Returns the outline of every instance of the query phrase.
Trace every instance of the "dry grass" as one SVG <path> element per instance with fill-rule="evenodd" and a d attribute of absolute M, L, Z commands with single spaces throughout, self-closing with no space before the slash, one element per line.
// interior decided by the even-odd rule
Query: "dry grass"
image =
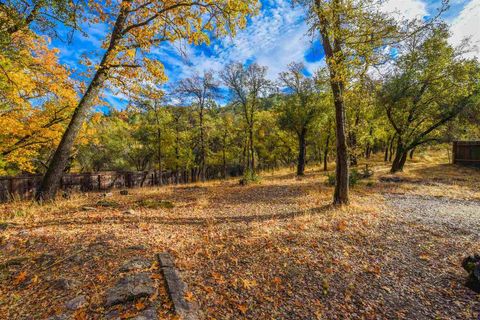
<path fill-rule="evenodd" d="M 313 167 L 304 178 L 298 179 L 288 170 L 263 175 L 261 183 L 242 187 L 234 180 L 192 185 L 130 190 L 129 196 L 121 196 L 116 192 L 106 200 L 119 203 L 113 208 L 95 206 L 103 197 L 99 194 L 76 195 L 71 199 L 41 206 L 26 201 L 0 205 L 1 219 L 7 227 L 2 233 L 0 263 L 5 263 L 15 257 L 25 259 L 17 265 L 3 270 L 0 280 L 0 318 L 15 319 L 42 319 L 49 315 L 63 312 L 65 300 L 81 293 L 88 295 L 89 307 L 81 311 L 86 318 L 101 319 L 104 290 L 116 279 L 115 271 L 122 262 L 134 255 L 152 256 L 155 252 L 168 251 L 174 255 L 192 292 L 192 298 L 199 304 L 203 317 L 209 319 L 272 319 L 276 318 L 307 319 L 448 318 L 473 319 L 480 300 L 462 286 L 463 273 L 458 264 L 467 250 L 480 251 L 478 236 L 444 233 L 438 228 L 405 220 L 390 210 L 383 197 L 384 193 L 436 195 L 466 199 L 480 199 L 479 171 L 440 164 L 444 159 L 427 154 L 408 164 L 406 172 L 399 175 L 407 181 L 400 183 L 380 183 L 377 177 L 387 174 L 388 167 L 379 161 L 371 161 L 377 174 L 352 189 L 352 205 L 344 208 L 330 207 L 332 188 L 326 185 L 325 174 Z M 49 286 L 53 278 L 75 277 L 81 284 L 74 292 L 53 290 Z M 142 200 L 169 201 L 173 208 L 151 208 L 142 206 Z M 51 254 L 55 262 L 53 267 L 42 267 L 39 258 Z M 166 296 L 160 291 L 160 298 L 166 300 L 161 317 L 172 317 Z M 82 211 L 84 206 L 96 207 L 96 211 Z M 136 210 L 134 215 L 123 214 L 128 209 Z M 141 245 L 145 250 L 129 249 Z M 23 271 L 27 279 L 17 278 Z"/>

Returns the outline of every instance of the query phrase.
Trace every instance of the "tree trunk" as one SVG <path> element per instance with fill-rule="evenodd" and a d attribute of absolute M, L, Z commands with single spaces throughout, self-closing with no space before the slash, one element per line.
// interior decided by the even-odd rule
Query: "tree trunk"
<path fill-rule="evenodd" d="M 345 117 L 346 119 L 342 87 L 336 81 L 332 81 L 332 90 L 334 95 L 334 99 L 336 118 L 336 182 L 334 196 L 334 204 L 340 205 L 349 203 L 349 175 L 348 152 L 345 131 Z"/>
<path fill-rule="evenodd" d="M 206 153 L 205 142 L 203 118 L 203 114 L 204 110 L 203 111 L 203 106 L 200 106 L 200 162 L 199 166 L 200 172 L 200 178 L 202 182 L 204 182 L 206 177 Z"/>
<path fill-rule="evenodd" d="M 328 155 L 330 139 L 330 131 L 327 136 L 326 142 L 324 150 L 323 166 L 324 166 L 323 170 L 326 171 L 328 170 Z"/>
<path fill-rule="evenodd" d="M 389 154 L 389 140 L 388 140 L 386 145 L 385 146 L 384 161 L 385 162 L 389 161 L 388 160 Z"/>
<path fill-rule="evenodd" d="M 99 65 L 99 67 L 74 112 L 71 120 L 57 148 L 46 173 L 42 180 L 40 187 L 36 195 L 37 201 L 50 200 L 54 199 L 57 191 L 66 165 L 69 158 L 72 147 L 90 108 L 100 91 L 107 77 L 108 73 L 109 63 L 112 59 L 118 42 L 122 37 L 121 33 L 125 24 L 128 14 L 127 6 L 122 6 L 122 9 L 117 17 L 109 45 Z"/>
<path fill-rule="evenodd" d="M 409 149 L 405 147 L 405 146 L 402 142 L 401 138 L 399 137 L 398 139 L 396 151 L 395 155 L 390 172 L 395 173 L 403 170 L 408 154 Z"/>
<path fill-rule="evenodd" d="M 255 161 L 254 148 L 254 144 L 253 127 L 253 122 L 249 129 L 250 150 L 250 158 L 251 156 L 250 164 L 252 175 L 256 174 L 255 173 Z"/>
<path fill-rule="evenodd" d="M 409 156 L 410 160 L 412 160 L 414 155 L 415 149 L 416 148 L 414 148 L 410 150 Z"/>
<path fill-rule="evenodd" d="M 315 0 L 315 4 L 320 22 L 319 29 L 330 75 L 330 83 L 334 100 L 336 127 L 336 182 L 333 203 L 337 205 L 349 204 L 349 171 L 347 141 L 345 130 L 346 116 L 343 95 L 344 85 L 342 72 L 344 68 L 345 59 L 343 52 L 341 38 L 332 33 L 330 28 L 340 30 L 341 17 L 339 12 L 334 10 L 334 26 L 332 28 L 323 9 L 320 0 Z M 332 5 L 335 7 L 339 6 L 339 0 L 335 0 Z"/>
<path fill-rule="evenodd" d="M 306 158 L 306 131 L 307 130 L 303 129 L 298 136 L 299 150 L 297 165 L 297 176 L 303 176 L 304 174 Z"/>

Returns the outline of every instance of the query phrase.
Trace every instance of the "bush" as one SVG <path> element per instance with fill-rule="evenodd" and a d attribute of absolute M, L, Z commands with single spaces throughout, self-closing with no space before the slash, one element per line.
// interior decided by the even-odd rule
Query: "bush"
<path fill-rule="evenodd" d="M 359 180 L 364 178 L 364 177 L 363 173 L 359 173 L 357 169 L 352 169 L 350 170 L 349 179 L 349 186 L 353 186 L 357 185 Z M 336 177 L 335 173 L 332 173 L 327 175 L 327 181 L 328 185 L 333 186 L 335 185 L 336 181 Z"/>
<path fill-rule="evenodd" d="M 260 181 L 260 177 L 254 172 L 250 170 L 247 170 L 240 181 L 240 185 L 246 185 L 252 183 L 256 183 Z"/>

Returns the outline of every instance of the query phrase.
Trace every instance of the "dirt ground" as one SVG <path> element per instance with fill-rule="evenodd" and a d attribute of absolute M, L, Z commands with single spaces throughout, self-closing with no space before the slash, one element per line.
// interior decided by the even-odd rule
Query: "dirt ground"
<path fill-rule="evenodd" d="M 477 319 L 480 311 L 480 297 L 463 285 L 467 275 L 460 266 L 465 255 L 480 253 L 480 170 L 440 164 L 426 156 L 409 164 L 405 173 L 399 174 L 400 182 L 385 182 L 386 166 L 380 163 L 373 166 L 375 175 L 352 188 L 352 205 L 344 208 L 330 207 L 332 188 L 327 185 L 325 173 L 312 169 L 301 180 L 286 171 L 264 174 L 259 184 L 240 186 L 237 180 L 222 181 L 193 185 L 131 190 L 127 196 L 121 196 L 118 191 L 106 197 L 100 194 L 76 195 L 71 199 L 41 206 L 27 201 L 0 205 L 0 319 L 45 319 L 53 315 L 65 315 L 65 303 L 80 294 L 86 297 L 86 305 L 67 316 L 73 319 L 104 319 L 110 310 L 104 306 L 105 292 L 120 276 L 119 267 L 131 257 L 153 257 L 155 253 L 167 251 L 173 255 L 190 289 L 186 298 L 198 305 L 202 319 Z M 155 296 L 119 308 L 117 317 L 127 319 L 139 313 L 155 299 L 162 302 L 157 308 L 159 319 L 174 319 L 168 298 L 158 276 L 159 289 Z"/>

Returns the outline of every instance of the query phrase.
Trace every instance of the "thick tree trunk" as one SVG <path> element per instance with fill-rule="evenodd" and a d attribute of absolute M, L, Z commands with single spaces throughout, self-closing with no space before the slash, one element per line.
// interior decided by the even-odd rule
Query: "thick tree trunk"
<path fill-rule="evenodd" d="M 117 18 L 112 34 L 109 46 L 106 51 L 93 78 L 76 108 L 72 116 L 72 118 L 63 136 L 59 145 L 56 150 L 51 162 L 38 190 L 36 197 L 37 201 L 53 200 L 59 187 L 62 176 L 71 152 L 72 147 L 90 108 L 98 95 L 108 75 L 108 63 L 112 60 L 115 48 L 122 35 L 121 32 L 125 24 L 128 13 L 126 8 L 121 10 Z"/>
<path fill-rule="evenodd" d="M 345 59 L 343 53 L 341 37 L 335 35 L 330 28 L 330 24 L 323 8 L 320 0 L 315 0 L 315 5 L 320 22 L 319 26 L 322 43 L 330 73 L 330 83 L 334 100 L 336 127 L 336 182 L 333 203 L 337 205 L 349 204 L 349 158 L 345 130 L 346 118 L 344 102 L 344 83 L 342 79 L 343 76 L 342 71 L 344 67 Z M 341 21 L 340 13 L 334 11 L 335 16 L 333 29 L 341 29 L 340 25 Z M 333 0 L 333 7 L 339 6 L 339 0 Z"/>
<path fill-rule="evenodd" d="M 303 129 L 298 136 L 299 150 L 298 158 L 297 163 L 297 176 L 303 176 L 304 174 L 306 159 L 306 131 L 307 130 Z"/>
<path fill-rule="evenodd" d="M 398 171 L 403 171 L 404 166 L 406 162 L 409 150 L 404 144 L 399 136 L 397 143 L 396 151 L 395 155 L 390 172 L 393 173 L 400 172 Z"/>
<path fill-rule="evenodd" d="M 336 182 L 334 196 L 334 204 L 340 205 L 349 203 L 349 168 L 348 159 L 349 161 L 345 129 L 345 121 L 346 119 L 342 88 L 337 82 L 332 80 L 332 89 L 334 96 L 336 123 Z"/>

